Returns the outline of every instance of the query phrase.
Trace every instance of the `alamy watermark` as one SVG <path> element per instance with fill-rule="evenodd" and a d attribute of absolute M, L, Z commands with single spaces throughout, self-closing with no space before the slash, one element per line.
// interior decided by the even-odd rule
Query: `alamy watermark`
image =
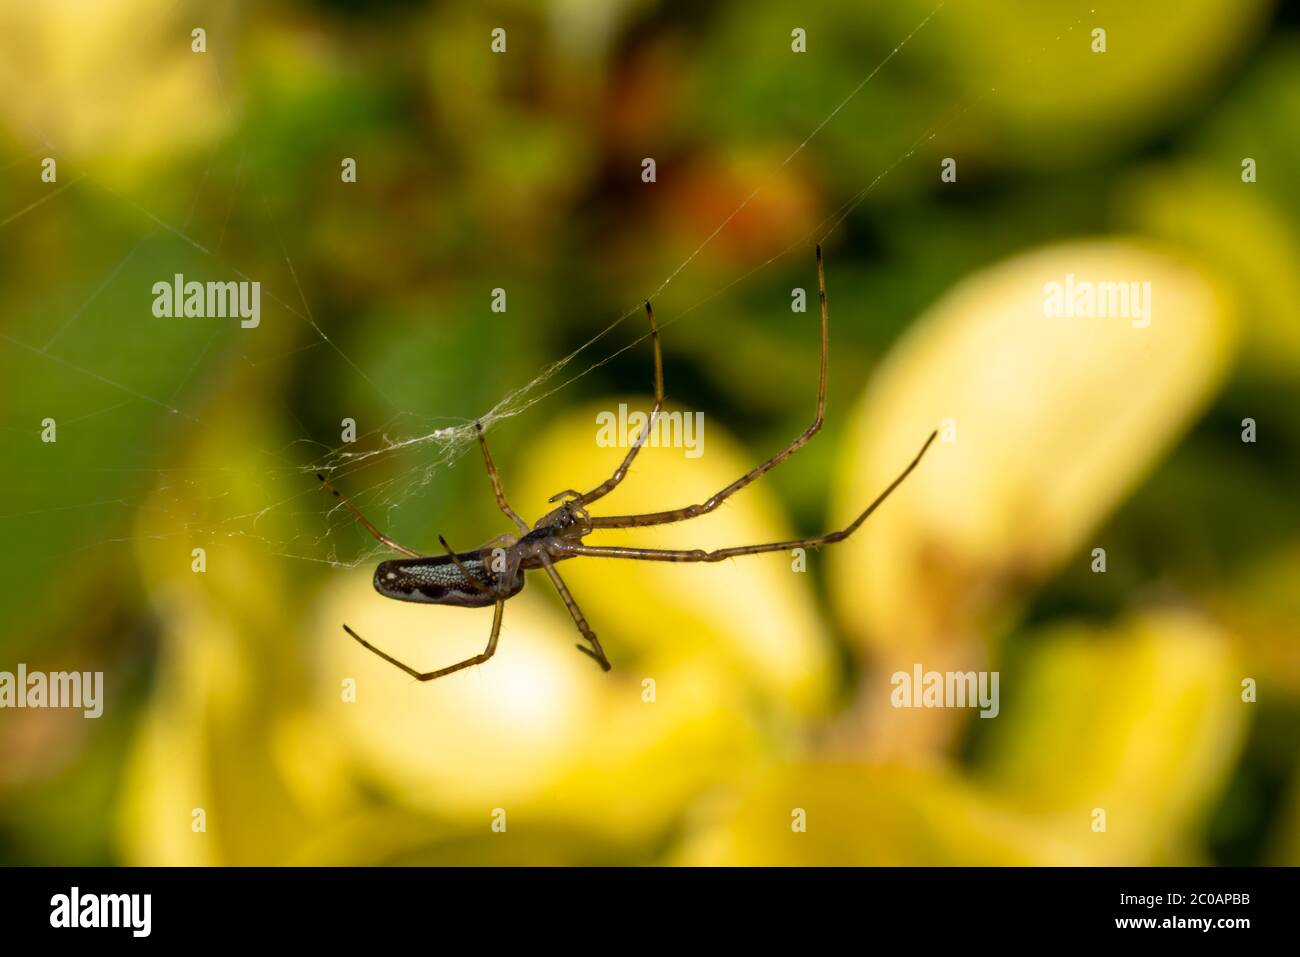
<path fill-rule="evenodd" d="M 211 281 L 204 283 L 192 280 L 187 282 L 182 274 L 176 273 L 171 282 L 160 281 L 153 284 L 153 316 L 160 318 L 197 317 L 202 318 L 240 318 L 242 328 L 256 328 L 260 322 L 260 281 Z"/>
<path fill-rule="evenodd" d="M 1067 273 L 1063 281 L 1050 281 L 1043 286 L 1043 314 L 1048 318 L 1127 318 L 1134 328 L 1147 328 L 1151 323 L 1152 312 L 1151 281 L 1103 281 L 1077 280 L 1073 273 Z"/>
<path fill-rule="evenodd" d="M 896 708 L 958 708 L 979 707 L 981 718 L 995 718 L 1000 711 L 999 690 L 999 672 L 950 672 L 924 671 L 922 665 L 917 662 L 912 672 L 898 671 L 891 676 L 891 704 Z"/>
<path fill-rule="evenodd" d="M 699 458 L 704 452 L 704 421 L 702 412 L 688 413 L 675 411 L 660 413 L 646 438 L 645 445 L 649 447 L 663 447 L 682 448 L 686 458 Z M 638 410 L 630 412 L 626 404 L 620 403 L 616 413 L 612 411 L 600 411 L 595 419 L 597 425 L 596 442 L 599 447 L 629 448 L 637 442 L 650 420 L 650 414 Z"/>
<path fill-rule="evenodd" d="M 17 672 L 0 671 L 0 708 L 30 708 L 81 709 L 86 718 L 100 718 L 103 710 L 103 672 L 28 672 L 25 663 L 18 663 Z"/>
<path fill-rule="evenodd" d="M 151 932 L 151 893 L 114 894 L 83 894 L 78 886 L 72 886 L 69 894 L 56 894 L 51 899 L 50 926 L 54 928 L 129 928 L 135 938 L 149 937 Z"/>

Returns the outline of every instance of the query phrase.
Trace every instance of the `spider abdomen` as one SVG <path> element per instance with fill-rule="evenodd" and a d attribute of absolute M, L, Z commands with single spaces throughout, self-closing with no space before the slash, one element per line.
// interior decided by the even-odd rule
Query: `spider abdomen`
<path fill-rule="evenodd" d="M 517 571 L 513 582 L 501 583 L 476 552 L 456 555 L 456 561 L 447 555 L 384 561 L 376 569 L 373 581 L 376 591 L 388 598 L 404 601 L 466 607 L 485 607 L 516 594 L 524 587 L 523 571 Z"/>

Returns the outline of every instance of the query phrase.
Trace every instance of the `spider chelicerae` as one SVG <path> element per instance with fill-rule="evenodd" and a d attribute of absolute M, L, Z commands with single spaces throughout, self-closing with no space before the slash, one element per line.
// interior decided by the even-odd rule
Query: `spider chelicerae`
<path fill-rule="evenodd" d="M 509 505 L 480 423 L 475 424 L 484 462 L 499 507 L 521 533 L 501 535 L 473 551 L 456 553 L 440 535 L 444 555 L 424 556 L 386 536 L 318 472 L 318 478 L 376 540 L 408 558 L 384 561 L 375 569 L 374 588 L 386 597 L 404 601 L 466 607 L 494 606 L 494 616 L 486 648 L 479 654 L 437 670 L 421 672 L 373 646 L 344 623 L 343 629 L 364 647 L 422 682 L 489 661 L 496 651 L 505 602 L 524 588 L 524 571 L 541 569 L 547 574 L 565 604 L 586 644 L 575 645 L 607 671 L 612 667 L 600 643 L 554 565 L 575 557 L 612 558 L 665 562 L 717 562 L 734 557 L 835 543 L 849 537 L 914 470 L 938 434 L 934 430 L 909 465 L 846 527 L 823 535 L 786 541 L 709 550 L 667 549 L 586 545 L 582 540 L 595 529 L 623 529 L 674 523 L 710 513 L 731 496 L 795 453 L 817 433 L 823 424 L 828 362 L 828 314 L 821 246 L 816 251 L 821 331 L 820 372 L 815 417 L 811 424 L 785 448 L 701 503 L 659 512 L 611 516 L 592 516 L 587 508 L 621 484 L 658 419 L 664 400 L 662 363 L 659 336 L 651 303 L 645 304 L 653 350 L 655 399 L 651 416 L 619 466 L 608 479 L 585 493 L 568 489 L 549 498 L 560 504 L 530 527 Z"/>

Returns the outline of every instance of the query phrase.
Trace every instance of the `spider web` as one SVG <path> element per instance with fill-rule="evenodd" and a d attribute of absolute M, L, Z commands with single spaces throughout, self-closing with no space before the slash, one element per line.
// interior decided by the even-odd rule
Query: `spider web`
<path fill-rule="evenodd" d="M 309 438 L 307 428 L 286 447 L 260 450 L 264 461 L 278 463 L 263 470 L 258 507 L 196 518 L 178 505 L 167 532 L 128 530 L 124 535 L 77 544 L 72 553 L 132 540 L 138 534 L 250 538 L 280 557 L 352 567 L 369 561 L 382 548 L 369 544 L 359 553 L 341 557 L 331 535 L 337 526 L 351 521 L 337 505 L 322 495 L 312 475 L 325 472 L 381 526 L 385 512 L 398 508 L 429 487 L 440 472 L 469 453 L 477 456 L 476 420 L 487 433 L 504 421 L 516 417 L 648 339 L 646 332 L 614 346 L 611 335 L 630 318 L 640 315 L 644 300 L 657 301 L 773 182 L 954 0 L 941 0 L 815 124 L 790 153 L 657 284 L 577 348 L 544 366 L 533 377 L 510 390 L 475 419 L 435 419 L 400 406 L 369 373 L 342 348 L 317 321 L 291 255 L 279 239 L 287 285 L 261 282 L 262 298 L 309 327 L 313 340 L 292 350 L 330 349 L 345 369 L 395 411 L 382 427 L 361 433 L 356 442 L 329 446 Z M 261 280 L 238 269 L 221 251 L 223 235 L 214 246 L 198 241 L 190 231 L 188 219 L 174 223 L 87 171 L 82 170 L 11 213 L 0 209 L 0 232 L 22 228 L 57 206 L 58 198 L 70 190 L 92 188 L 150 227 L 101 280 L 78 292 L 79 306 L 41 342 L 0 330 L 0 343 L 56 376 L 84 377 L 119 393 L 120 400 L 60 422 L 61 426 L 108 414 L 135 402 L 157 406 L 192 428 L 210 427 L 209 417 L 182 408 L 182 398 L 221 332 L 216 331 L 196 348 L 187 371 L 167 396 L 128 385 L 96 363 L 69 357 L 54 347 L 115 280 L 145 243 L 167 238 L 243 281 Z M 813 243 L 826 241 L 882 182 L 982 98 L 997 93 L 987 88 L 956 102 L 918 134 L 912 143 L 804 235 L 659 323 L 663 330 L 690 317 L 721 296 L 792 254 L 809 255 Z M 149 501 L 167 512 L 170 501 L 199 499 L 214 505 L 227 496 L 223 483 L 234 471 L 147 466 L 141 468 L 155 475 Z M 141 502 L 90 497 L 85 501 L 0 514 L 0 520 L 30 517 L 57 511 L 139 507 Z M 0 176 L 43 155 L 58 155 L 59 144 L 44 136 L 45 144 L 0 166 Z M 286 512 L 306 519 L 288 534 L 269 519 Z M 190 210 L 192 218 L 204 185 L 198 183 Z M 1081 17 L 1055 38 L 1059 41 L 1079 25 Z M 156 462 L 157 449 L 147 449 L 143 457 Z M 254 360 L 242 357 L 251 365 L 274 360 L 274 356 Z"/>

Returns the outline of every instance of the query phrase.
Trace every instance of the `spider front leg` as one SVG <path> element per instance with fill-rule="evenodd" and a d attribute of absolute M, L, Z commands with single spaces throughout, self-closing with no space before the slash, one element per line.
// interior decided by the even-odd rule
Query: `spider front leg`
<path fill-rule="evenodd" d="M 648 421 L 622 462 L 609 479 L 584 494 L 563 492 L 552 497 L 551 502 L 570 494 L 576 495 L 568 504 L 584 507 L 606 495 L 619 485 L 627 473 L 632 463 L 655 427 L 663 405 L 664 395 L 662 360 L 658 330 L 651 304 L 647 300 L 645 307 L 650 326 L 654 360 L 655 394 L 655 403 Z"/>
<path fill-rule="evenodd" d="M 418 681 L 426 681 L 445 676 L 472 666 L 486 662 L 495 654 L 503 615 L 504 600 L 500 600 L 495 603 L 494 617 L 489 640 L 483 652 L 455 664 L 430 672 L 420 672 L 377 648 L 362 638 L 347 625 L 343 625 L 344 630 L 364 647 L 391 664 L 399 668 Z"/>
<path fill-rule="evenodd" d="M 578 650 L 591 657 L 599 664 L 603 671 L 609 671 L 612 667 L 596 635 L 589 625 L 566 585 L 551 561 L 545 554 L 540 554 L 539 557 L 545 570 L 570 613 L 579 631 L 592 647 L 588 648 L 580 644 L 575 645 Z"/>
<path fill-rule="evenodd" d="M 820 430 L 823 424 L 826 398 L 828 359 L 828 313 L 822 252 L 819 244 L 816 251 L 821 331 L 820 370 L 815 416 L 811 424 L 786 447 L 702 503 L 665 511 L 633 515 L 601 516 L 592 519 L 592 528 L 629 528 L 673 523 L 706 514 L 715 510 L 728 498 L 774 468 L 808 443 Z"/>
<path fill-rule="evenodd" d="M 848 538 L 898 487 L 917 466 L 938 434 L 937 430 L 932 432 L 915 458 L 865 510 L 845 528 L 819 536 L 801 539 L 711 550 L 697 549 L 660 549 L 614 546 L 589 546 L 576 543 L 565 543 L 555 546 L 566 556 L 602 557 L 664 562 L 717 562 L 740 556 L 832 544 Z"/>
<path fill-rule="evenodd" d="M 488 448 L 481 422 L 476 421 L 475 427 L 487 470 L 499 508 L 510 518 L 521 532 L 528 533 L 529 527 L 525 521 L 512 509 L 507 500 L 502 487 L 499 475 Z"/>
<path fill-rule="evenodd" d="M 361 525 L 377 540 L 388 547 L 410 557 L 417 558 L 422 557 L 419 553 L 400 544 L 383 533 L 361 513 L 358 509 L 331 484 L 324 474 L 318 472 L 317 477 L 325 488 L 337 499 L 341 502 Z"/>
<path fill-rule="evenodd" d="M 480 544 L 476 550 L 481 552 L 499 546 L 507 548 L 519 540 L 517 537 L 509 533 L 502 533 Z"/>

